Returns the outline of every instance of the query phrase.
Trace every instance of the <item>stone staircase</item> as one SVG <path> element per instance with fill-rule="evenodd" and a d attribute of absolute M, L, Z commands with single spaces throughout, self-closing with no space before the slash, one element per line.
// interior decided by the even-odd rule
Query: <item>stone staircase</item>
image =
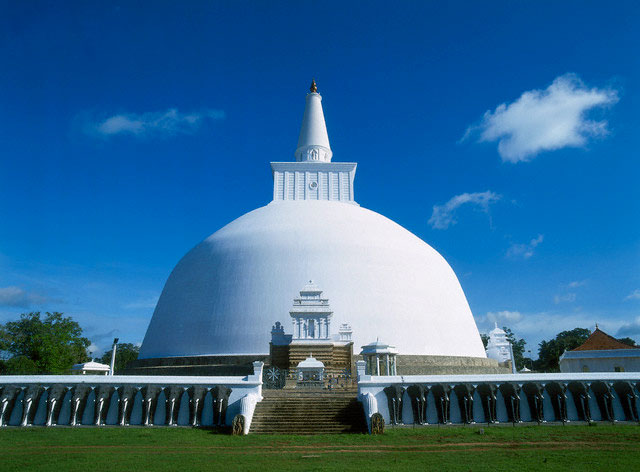
<path fill-rule="evenodd" d="M 366 423 L 361 403 L 357 399 L 357 393 L 351 390 L 335 392 L 309 390 L 305 391 L 287 390 L 263 390 L 263 400 L 257 404 L 253 419 L 251 424 L 250 433 L 265 434 L 331 434 L 357 432 L 366 432 Z"/>

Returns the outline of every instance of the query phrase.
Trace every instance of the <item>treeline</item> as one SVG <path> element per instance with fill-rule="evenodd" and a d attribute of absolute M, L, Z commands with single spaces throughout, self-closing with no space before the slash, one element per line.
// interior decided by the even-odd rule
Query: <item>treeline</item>
<path fill-rule="evenodd" d="M 60 312 L 46 312 L 43 316 L 39 311 L 21 315 L 19 320 L 0 324 L 0 374 L 9 375 L 54 374 L 68 374 L 73 365 L 83 363 L 91 360 L 88 348 L 91 343 L 89 339 L 83 336 L 83 331 L 80 325 L 70 317 L 66 317 Z M 130 361 L 137 359 L 139 348 L 132 344 L 124 343 L 118 345 L 116 352 L 115 373 L 122 371 Z M 97 361 L 110 365 L 111 349 Z"/>

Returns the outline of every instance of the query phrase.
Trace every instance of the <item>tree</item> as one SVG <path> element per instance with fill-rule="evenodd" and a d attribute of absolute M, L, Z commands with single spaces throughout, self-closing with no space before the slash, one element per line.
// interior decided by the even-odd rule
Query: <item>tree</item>
<path fill-rule="evenodd" d="M 33 375 L 39 373 L 38 368 L 33 360 L 25 356 L 15 356 L 6 361 L 3 361 L 2 369 L 0 373 L 5 374 L 10 374 Z"/>
<path fill-rule="evenodd" d="M 507 327 L 503 327 L 504 332 L 505 331 L 507 339 L 512 345 L 513 353 L 517 370 L 522 369 L 525 365 L 525 360 L 524 355 L 526 343 L 525 339 L 517 339 L 512 331 Z"/>
<path fill-rule="evenodd" d="M 559 358 L 563 352 L 574 349 L 584 343 L 591 333 L 590 330 L 583 328 L 576 328 L 569 331 L 563 331 L 557 335 L 554 339 L 547 341 L 542 341 L 539 345 L 539 358 L 535 363 L 535 369 L 542 372 L 559 372 Z"/>
<path fill-rule="evenodd" d="M 119 373 L 123 371 L 129 363 L 137 359 L 140 347 L 129 343 L 117 344 L 115 364 L 114 369 L 115 373 Z M 112 349 L 105 353 L 99 361 L 105 364 L 110 365 L 112 353 Z"/>
<path fill-rule="evenodd" d="M 82 329 L 78 323 L 58 312 L 47 312 L 43 320 L 39 311 L 21 315 L 19 321 L 11 321 L 0 326 L 0 350 L 4 351 L 8 358 L 4 363 L 4 374 L 31 374 L 36 373 L 59 374 L 66 373 L 74 364 L 83 362 L 89 359 L 86 350 L 90 343 L 88 339 L 82 336 Z"/>
<path fill-rule="evenodd" d="M 489 339 L 489 335 L 485 334 L 480 334 L 481 338 L 482 341 L 485 349 L 486 350 L 488 343 Z"/>
<path fill-rule="evenodd" d="M 626 344 L 632 347 L 634 347 L 636 346 L 636 342 L 632 338 L 627 337 L 616 339 L 620 342 L 624 344 Z"/>

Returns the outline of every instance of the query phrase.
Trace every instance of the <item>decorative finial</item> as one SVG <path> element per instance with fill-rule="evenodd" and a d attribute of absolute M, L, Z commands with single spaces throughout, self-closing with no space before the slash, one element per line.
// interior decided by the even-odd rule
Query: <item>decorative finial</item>
<path fill-rule="evenodd" d="M 597 321 L 595 325 L 596 329 L 600 329 L 598 328 L 598 324 Z"/>
<path fill-rule="evenodd" d="M 310 88 L 310 92 L 313 93 L 317 93 L 317 85 L 314 78 L 313 80 L 312 78 L 312 82 Z"/>

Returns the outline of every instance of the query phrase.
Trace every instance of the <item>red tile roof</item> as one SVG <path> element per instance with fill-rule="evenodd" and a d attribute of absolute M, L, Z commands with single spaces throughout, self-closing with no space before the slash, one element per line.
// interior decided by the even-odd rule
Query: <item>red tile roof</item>
<path fill-rule="evenodd" d="M 628 349 L 639 348 L 636 346 L 630 346 L 619 341 L 615 338 L 596 328 L 594 332 L 589 337 L 582 345 L 572 350 L 573 351 L 607 350 L 616 349 Z"/>

